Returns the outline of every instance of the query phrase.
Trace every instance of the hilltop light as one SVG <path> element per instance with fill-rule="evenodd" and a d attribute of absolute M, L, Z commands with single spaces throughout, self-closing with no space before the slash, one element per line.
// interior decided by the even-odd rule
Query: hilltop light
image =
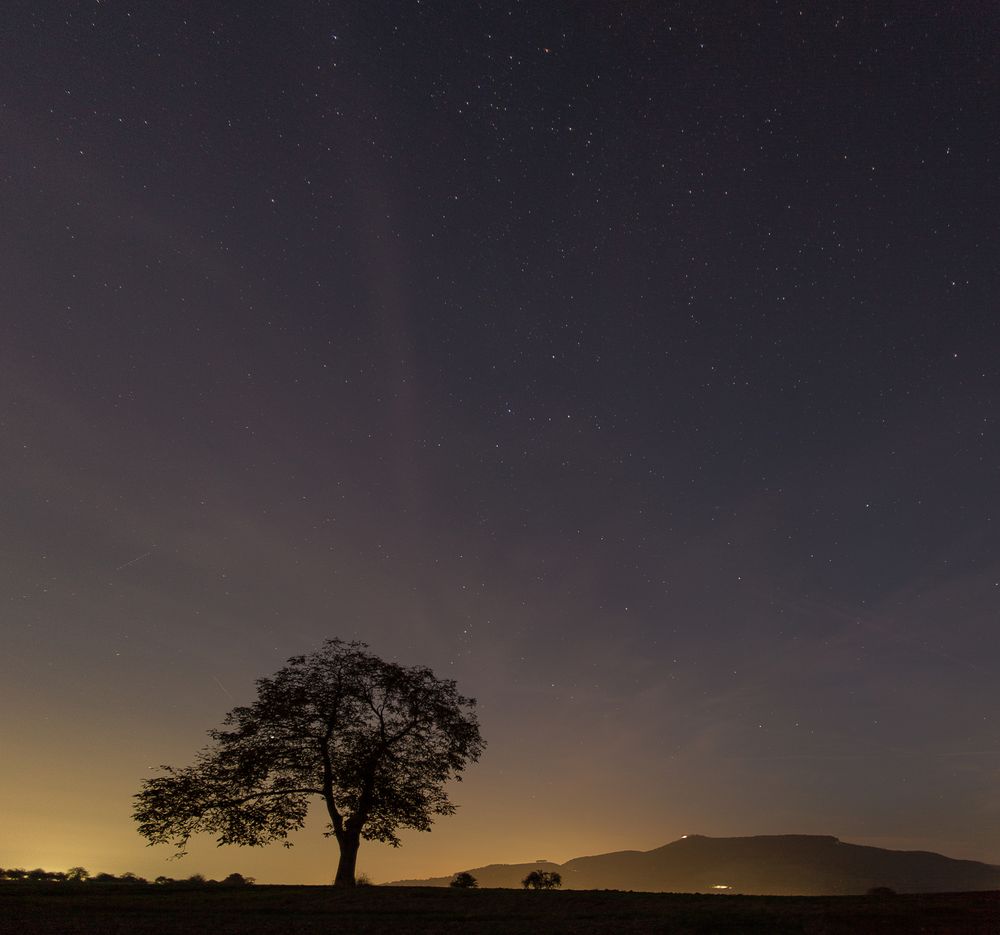
<path fill-rule="evenodd" d="M 731 885 L 721 884 L 716 884 L 711 886 L 713 890 L 728 890 L 732 888 Z"/>

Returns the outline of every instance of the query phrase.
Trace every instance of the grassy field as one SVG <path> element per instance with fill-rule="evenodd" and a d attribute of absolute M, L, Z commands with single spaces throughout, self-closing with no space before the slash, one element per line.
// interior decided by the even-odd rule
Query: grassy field
<path fill-rule="evenodd" d="M 448 933 L 468 935 L 595 935 L 599 933 L 669 933 L 673 935 L 735 933 L 826 935 L 880 933 L 957 933 L 971 935 L 1000 933 L 1000 892 L 876 897 L 766 897 L 660 894 L 607 891 L 524 892 L 512 890 L 364 887 L 348 892 L 325 887 L 257 886 L 243 888 L 97 884 L 13 884 L 0 885 L 0 931 L 28 935 L 266 935 L 309 933 L 425 935 Z"/>

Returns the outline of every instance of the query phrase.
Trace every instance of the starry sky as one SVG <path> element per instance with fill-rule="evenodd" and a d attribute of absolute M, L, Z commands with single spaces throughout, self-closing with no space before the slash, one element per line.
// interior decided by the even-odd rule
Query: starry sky
<path fill-rule="evenodd" d="M 131 822 L 131 796 L 159 764 L 187 765 L 230 706 L 252 700 L 254 680 L 331 637 L 364 639 L 382 657 L 430 667 L 478 699 L 487 753 L 452 793 L 460 812 L 398 848 L 363 845 L 358 868 L 377 881 L 442 874 L 477 865 L 657 847 L 684 834 L 808 833 L 1000 863 L 1000 436 L 1000 226 L 1000 14 L 990 4 L 439 0 L 154 3 L 10 0 L 0 35 L 0 571 L 2 578 L 0 865 L 171 875 L 245 873 L 263 882 L 329 883 L 337 860 L 319 814 L 291 849 L 223 850 L 200 838 L 181 862 L 145 845 Z"/>

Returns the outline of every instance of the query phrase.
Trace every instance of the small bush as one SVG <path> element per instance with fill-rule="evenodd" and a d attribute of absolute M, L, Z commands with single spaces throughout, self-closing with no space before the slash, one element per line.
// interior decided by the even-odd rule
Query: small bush
<path fill-rule="evenodd" d="M 470 872 L 459 872 L 451 882 L 450 886 L 454 888 L 478 888 L 478 881 Z"/>

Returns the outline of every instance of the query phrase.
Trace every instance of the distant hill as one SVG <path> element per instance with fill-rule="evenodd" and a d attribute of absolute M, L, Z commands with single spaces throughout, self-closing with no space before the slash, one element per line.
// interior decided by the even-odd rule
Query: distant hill
<path fill-rule="evenodd" d="M 921 851 L 897 851 L 845 843 L 832 836 L 790 835 L 720 838 L 691 835 L 651 851 L 624 851 L 573 859 L 561 865 L 544 861 L 520 864 L 497 864 L 469 869 L 482 887 L 520 887 L 522 879 L 534 868 L 561 873 L 564 889 L 613 889 L 660 892 L 767 894 L 774 895 L 822 895 L 861 894 L 874 887 L 887 886 L 900 893 L 957 892 L 1000 889 L 1000 867 Z M 448 886 L 453 876 L 428 879 L 396 881 L 391 886 Z"/>

